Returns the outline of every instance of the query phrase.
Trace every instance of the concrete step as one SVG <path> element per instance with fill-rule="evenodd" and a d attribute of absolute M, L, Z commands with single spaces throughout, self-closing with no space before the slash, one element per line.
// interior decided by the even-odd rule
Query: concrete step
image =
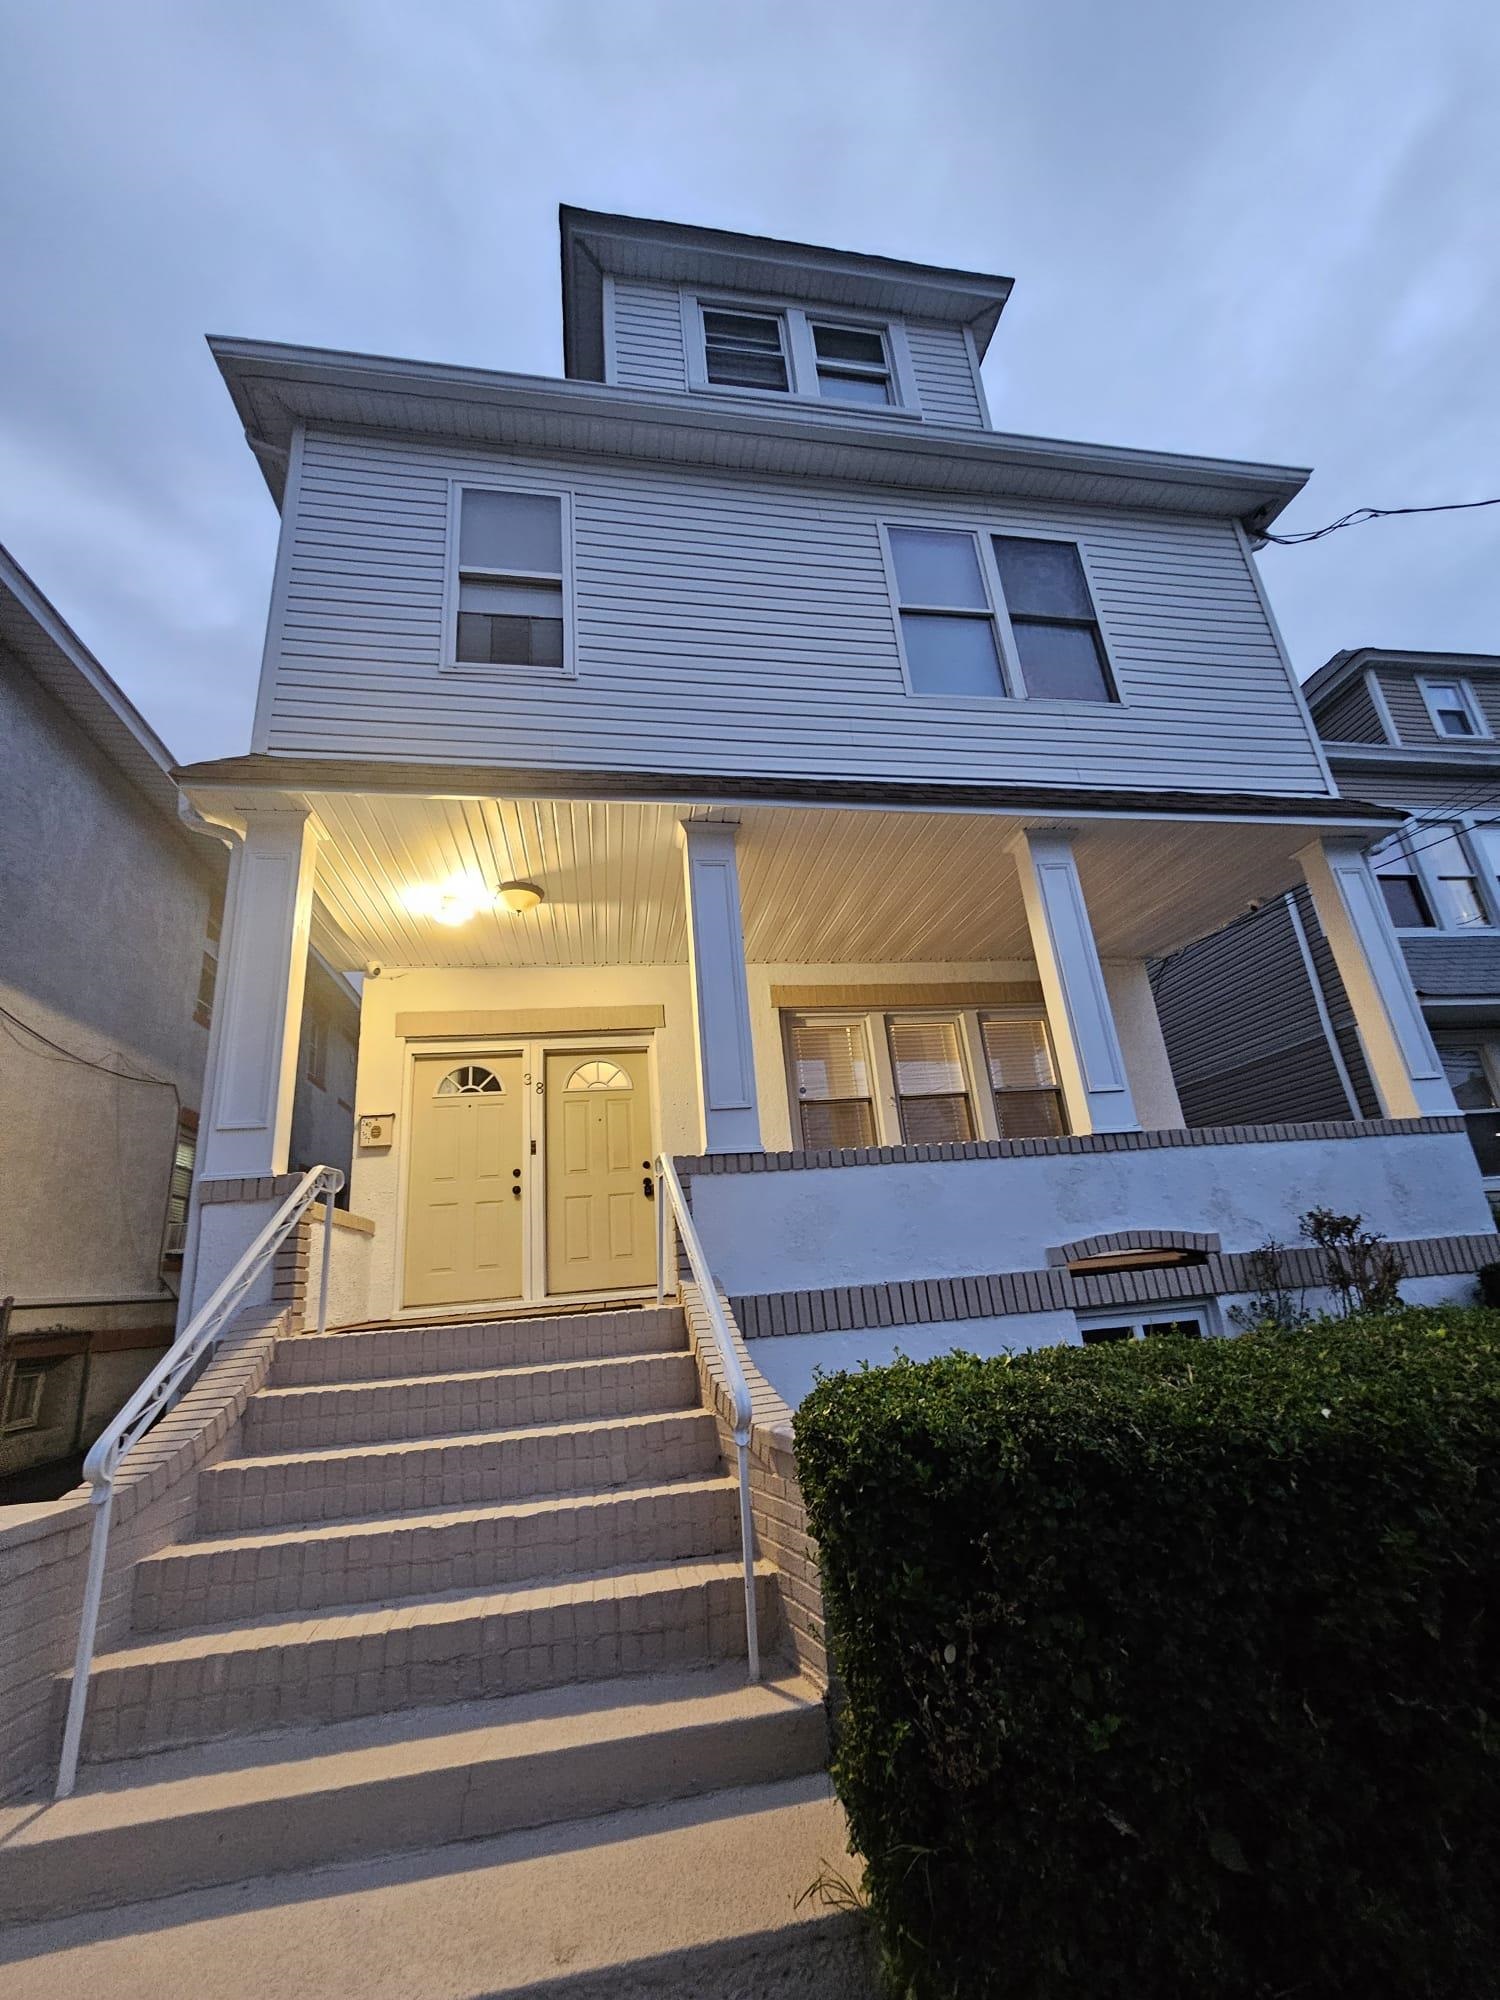
<path fill-rule="evenodd" d="M 474 2000 L 782 2000 L 875 2000 L 863 1919 L 800 1896 L 828 1868 L 856 1877 L 842 1817 L 822 1777 L 802 1777 L 389 1858 L 173 1896 L 97 1914 L 11 1927 L 0 1940 L 0 1983 L 8 2000 L 138 2000 L 209 1992 L 228 2000 Z"/>
<path fill-rule="evenodd" d="M 278 1343 L 271 1379 L 275 1387 L 383 1379 L 501 1367 L 563 1363 L 686 1349 L 688 1339 L 680 1306 L 648 1307 L 428 1326 L 403 1324 L 346 1333 L 292 1336 Z"/>
<path fill-rule="evenodd" d="M 539 1499 L 505 1505 L 458 1508 L 200 1539 L 174 1546 L 140 1561 L 134 1570 L 133 1627 L 143 1634 L 441 1592 L 495 1587 L 545 1577 L 731 1552 L 739 1546 L 736 1483 L 723 1474 L 647 1487 Z"/>
<path fill-rule="evenodd" d="M 515 1500 L 542 1495 L 598 1491 L 707 1474 L 719 1469 L 719 1444 L 713 1416 L 699 1409 L 616 1418 L 564 1426 L 541 1426 L 425 1440 L 344 1447 L 223 1460 L 203 1471 L 198 1484 L 198 1528 L 206 1534 Z"/>
<path fill-rule="evenodd" d="M 700 1390 L 693 1358 L 684 1352 L 391 1379 L 362 1383 L 262 1389 L 248 1402 L 242 1445 L 247 1456 L 343 1445 L 434 1437 L 682 1409 L 696 1405 Z"/>
<path fill-rule="evenodd" d="M 100 1760 L 255 1731 L 390 1712 L 409 1706 L 485 1698 L 615 1675 L 743 1658 L 745 1647 L 743 1573 L 738 1557 L 556 1578 L 506 1591 L 447 1594 L 317 1614 L 295 1614 L 132 1641 L 95 1659 L 84 1734 L 84 1756 Z M 757 1565 L 757 1597 L 763 1651 L 774 1653 L 778 1612 L 773 1569 Z M 60 1714 L 70 1674 L 57 1680 Z"/>
<path fill-rule="evenodd" d="M 57 1805 L 0 1808 L 0 1923 L 36 1920 L 218 1884 L 461 1841 L 647 1803 L 686 1798 L 731 1785 L 771 1782 L 820 1770 L 827 1758 L 826 1718 L 818 1690 L 795 1677 L 750 1686 L 737 1664 L 685 1673 L 646 1676 L 264 1735 L 85 1769 L 78 1793 Z"/>

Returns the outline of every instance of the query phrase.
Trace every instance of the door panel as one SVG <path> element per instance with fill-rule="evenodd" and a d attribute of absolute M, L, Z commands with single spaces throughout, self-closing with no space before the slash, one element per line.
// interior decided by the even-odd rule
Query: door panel
<path fill-rule="evenodd" d="M 546 1060 L 548 1290 L 552 1293 L 634 1288 L 651 1282 L 655 1272 L 654 1204 L 643 1191 L 651 1179 L 651 1113 L 648 1059 L 645 1051 L 611 1051 L 604 1055 L 551 1053 Z"/>
<path fill-rule="evenodd" d="M 405 1302 L 410 1305 L 445 1304 L 518 1297 L 522 1290 L 523 1154 L 522 1058 L 516 1054 L 458 1063 L 452 1058 L 418 1058 L 414 1070 L 406 1244 Z"/>

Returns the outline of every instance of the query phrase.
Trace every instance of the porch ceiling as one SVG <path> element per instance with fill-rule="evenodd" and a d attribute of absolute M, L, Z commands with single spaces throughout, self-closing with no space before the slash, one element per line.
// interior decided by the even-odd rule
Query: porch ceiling
<path fill-rule="evenodd" d="M 322 911 L 315 941 L 337 962 L 354 967 L 373 957 L 393 966 L 463 967 L 592 966 L 683 962 L 687 945 L 676 822 L 684 815 L 734 817 L 718 809 L 670 803 L 482 799 L 326 793 L 306 797 L 327 835 L 319 847 L 317 889 Z M 747 955 L 754 961 L 809 964 L 1029 959 L 1030 943 L 1009 842 L 1023 825 L 1058 824 L 1038 817 L 749 806 L 738 813 Z M 1102 955 L 1127 958 L 1167 953 L 1298 880 L 1294 855 L 1317 831 L 1308 825 L 1076 819 L 1069 822 Z M 534 880 L 547 892 L 540 908 L 519 917 L 488 908 L 456 928 L 408 908 L 408 891 L 466 877 L 490 887 L 507 878 Z"/>

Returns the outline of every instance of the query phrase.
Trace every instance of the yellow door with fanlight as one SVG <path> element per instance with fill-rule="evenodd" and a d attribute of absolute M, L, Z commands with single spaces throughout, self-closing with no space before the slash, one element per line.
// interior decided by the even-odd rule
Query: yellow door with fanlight
<path fill-rule="evenodd" d="M 521 1293 L 524 1196 L 522 1057 L 513 1054 L 457 1062 L 452 1058 L 419 1057 L 414 1065 L 405 1266 L 405 1300 L 408 1305 L 456 1304 L 518 1297 Z"/>
<path fill-rule="evenodd" d="M 654 1188 L 651 1171 L 652 1128 L 648 1060 L 645 1051 L 616 1051 L 605 1054 L 549 1053 L 546 1058 L 547 1252 L 548 1291 L 558 1293 L 630 1289 L 651 1283 L 655 1275 Z"/>

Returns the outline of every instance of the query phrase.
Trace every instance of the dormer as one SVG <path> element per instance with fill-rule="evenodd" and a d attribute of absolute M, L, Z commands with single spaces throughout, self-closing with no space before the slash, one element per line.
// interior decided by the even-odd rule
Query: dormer
<path fill-rule="evenodd" d="M 746 411 L 793 405 L 801 415 L 816 410 L 845 421 L 989 427 L 979 366 L 1011 288 L 1012 280 L 709 229 L 639 220 L 564 207 L 561 212 L 565 373 L 569 378 L 692 397 Z"/>
<path fill-rule="evenodd" d="M 1327 743 L 1381 746 L 1424 754 L 1494 755 L 1500 742 L 1500 656 L 1451 654 L 1361 648 L 1338 653 L 1304 683 L 1304 692 L 1320 734 Z"/>

